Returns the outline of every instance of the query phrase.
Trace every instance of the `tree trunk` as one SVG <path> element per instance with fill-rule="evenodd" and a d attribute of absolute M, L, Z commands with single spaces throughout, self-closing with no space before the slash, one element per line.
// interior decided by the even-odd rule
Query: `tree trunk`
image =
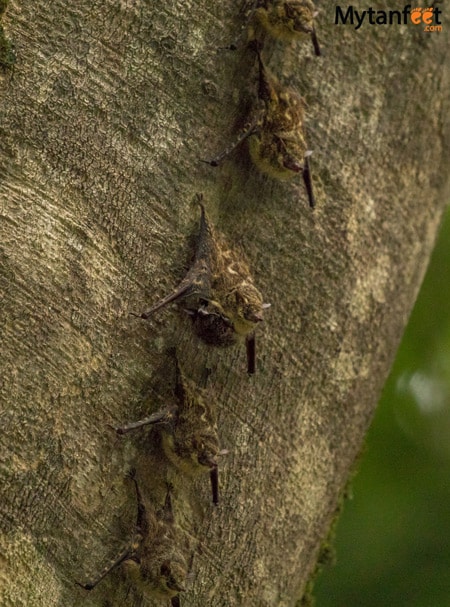
<path fill-rule="evenodd" d="M 1 606 L 20 607 L 141 605 L 140 597 L 117 571 L 88 593 L 74 584 L 97 573 L 131 537 L 135 507 L 133 492 L 123 478 L 133 465 L 157 507 L 161 506 L 166 476 L 174 481 L 173 507 L 178 524 L 189 534 L 195 555 L 183 606 L 293 606 L 301 598 L 365 434 L 427 265 L 448 192 L 449 132 L 449 63 L 446 57 L 450 29 L 426 34 L 421 26 L 334 25 L 334 2 L 323 1 L 316 24 L 324 55 L 315 58 L 310 42 L 268 42 L 263 53 L 271 71 L 306 97 L 308 139 L 317 206 L 309 210 L 301 179 L 280 183 L 264 177 L 251 165 L 244 145 L 216 169 L 200 162 L 227 147 L 243 120 L 256 76 L 254 53 L 243 48 L 234 52 L 217 50 L 240 37 L 243 16 L 236 2 L 127 1 L 34 2 L 13 0 L 3 19 L 6 34 L 15 45 L 16 64 L 1 74 L 1 134 L 0 147 L 2 354 L 1 371 Z M 244 249 L 257 285 L 271 306 L 257 332 L 257 373 L 248 377 L 243 348 L 213 349 L 199 342 L 177 307 L 165 308 L 144 322 L 128 314 L 145 310 L 173 288 L 185 273 L 199 216 L 192 197 L 202 191 L 210 218 L 231 246 Z M 179 478 L 159 453 L 158 433 L 150 430 L 118 440 L 108 426 L 138 420 L 172 399 L 173 375 L 165 350 L 174 344 L 186 374 L 198 381 L 206 365 L 213 370 L 206 390 L 217 399 L 221 447 L 230 451 L 220 465 L 221 500 L 217 509 L 211 504 L 208 481 Z"/>

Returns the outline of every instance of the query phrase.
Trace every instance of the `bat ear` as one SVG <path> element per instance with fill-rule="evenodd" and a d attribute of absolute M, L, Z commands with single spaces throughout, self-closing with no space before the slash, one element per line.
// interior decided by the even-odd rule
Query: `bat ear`
<path fill-rule="evenodd" d="M 212 500 L 214 505 L 217 505 L 219 501 L 219 488 L 218 471 L 218 467 L 217 465 L 213 467 L 212 467 L 210 471 L 210 478 L 212 494 Z"/>
<path fill-rule="evenodd" d="M 247 373 L 252 376 L 256 370 L 256 342 L 254 333 L 246 336 L 246 343 L 247 365 Z"/>
<path fill-rule="evenodd" d="M 313 151 L 307 151 L 304 158 L 304 165 L 302 173 L 304 184 L 308 197 L 310 209 L 315 207 L 315 200 L 313 190 L 312 180 L 309 159 Z"/>
<path fill-rule="evenodd" d="M 312 41 L 316 57 L 317 56 L 321 56 L 322 54 L 321 48 L 316 34 L 315 30 L 314 28 L 311 34 L 312 40 Z M 314 15 L 315 16 L 317 15 L 317 11 Z"/>

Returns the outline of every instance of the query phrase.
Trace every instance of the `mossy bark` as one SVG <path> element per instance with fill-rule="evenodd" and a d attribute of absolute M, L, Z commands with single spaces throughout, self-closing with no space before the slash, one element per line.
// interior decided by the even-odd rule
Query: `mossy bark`
<path fill-rule="evenodd" d="M 242 122 L 256 75 L 252 51 L 217 51 L 238 37 L 242 17 L 236 2 L 180 1 L 33 2 L 12 0 L 1 22 L 17 53 L 15 66 L 0 74 L 0 152 L 2 361 L 1 366 L 1 545 L 0 603 L 5 607 L 139 605 L 140 599 L 119 575 L 112 575 L 88 595 L 73 582 L 100 570 L 130 536 L 134 514 L 133 493 L 123 480 L 129 467 L 135 465 L 147 491 L 159 506 L 167 474 L 174 482 L 175 515 L 195 546 L 192 576 L 183 606 L 293 606 L 302 594 L 367 429 L 426 268 L 448 192 L 449 132 L 448 25 L 439 33 L 424 33 L 419 26 L 335 26 L 333 2 L 322 2 L 317 26 L 324 56 L 316 58 L 309 43 L 267 45 L 264 56 L 272 72 L 305 95 L 317 208 L 311 212 L 300 180 L 281 184 L 263 177 L 251 166 L 244 146 L 220 168 L 200 163 L 227 145 Z M 258 370 L 248 378 L 244 349 L 212 350 L 196 340 L 184 315 L 167 308 L 146 323 L 131 317 L 168 292 L 184 274 L 199 216 L 192 197 L 200 190 L 216 227 L 247 256 L 265 300 L 272 304 L 258 333 Z M 219 424 L 222 446 L 230 451 L 221 464 L 221 504 L 212 507 L 207 479 L 190 482 L 177 477 L 160 455 L 156 432 L 118 441 L 106 426 L 139 419 L 172 399 L 173 371 L 167 363 L 166 348 L 175 344 L 186 373 L 198 381 L 206 364 L 213 369 L 208 388 L 219 401 Z"/>

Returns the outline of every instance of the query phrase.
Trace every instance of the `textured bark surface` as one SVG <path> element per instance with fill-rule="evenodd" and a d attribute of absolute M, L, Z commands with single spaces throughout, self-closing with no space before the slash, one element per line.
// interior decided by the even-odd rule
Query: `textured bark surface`
<path fill-rule="evenodd" d="M 15 70 L 0 75 L 0 175 L 1 413 L 0 602 L 3 607 L 140 605 L 141 601 L 117 571 L 89 594 L 73 584 L 102 568 L 130 537 L 135 509 L 132 490 L 123 477 L 134 464 L 145 490 L 160 506 L 167 474 L 174 483 L 175 515 L 195 545 L 192 577 L 183 606 L 293 606 L 301 596 L 370 420 L 425 271 L 448 191 L 449 105 L 448 18 L 441 33 L 426 34 L 418 26 L 334 26 L 334 2 L 323 1 L 317 27 L 325 55 L 315 58 L 310 44 L 268 45 L 264 53 L 271 70 L 303 94 L 307 103 L 307 128 L 318 207 L 311 213 L 300 179 L 281 184 L 260 176 L 250 165 L 244 147 L 217 170 L 197 161 L 221 150 L 233 137 L 254 82 L 254 57 L 250 51 L 216 52 L 238 36 L 241 17 L 236 2 L 212 3 L 206 0 L 45 2 L 11 1 L 4 19 L 5 30 L 16 46 Z M 248 378 L 244 349 L 210 350 L 193 337 L 188 321 L 174 308 L 163 310 L 146 323 L 128 315 L 143 310 L 169 291 L 183 275 L 200 213 L 191 200 L 202 191 L 210 216 L 228 240 L 245 251 L 265 300 L 273 304 L 258 332 L 258 371 Z M 229 452 L 221 467 L 222 501 L 214 510 L 206 478 L 192 484 L 176 475 L 159 455 L 158 434 L 152 431 L 118 441 L 106 425 L 138 420 L 172 398 L 173 371 L 164 352 L 175 343 L 186 372 L 198 380 L 206 363 L 213 371 L 208 388 L 218 400 L 221 443 Z"/>

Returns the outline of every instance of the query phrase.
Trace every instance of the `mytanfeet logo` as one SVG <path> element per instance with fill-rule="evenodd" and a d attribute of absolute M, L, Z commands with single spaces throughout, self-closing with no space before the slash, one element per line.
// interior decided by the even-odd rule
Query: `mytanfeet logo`
<path fill-rule="evenodd" d="M 370 8 L 363 10 L 358 10 L 351 5 L 344 8 L 338 5 L 335 8 L 335 25 L 353 25 L 357 31 L 363 24 L 378 25 L 406 25 L 410 23 L 423 26 L 425 32 L 438 32 L 442 31 L 441 15 L 443 11 L 435 4 L 426 8 L 416 7 L 412 9 L 411 5 L 407 5 L 401 10 L 377 10 Z"/>

